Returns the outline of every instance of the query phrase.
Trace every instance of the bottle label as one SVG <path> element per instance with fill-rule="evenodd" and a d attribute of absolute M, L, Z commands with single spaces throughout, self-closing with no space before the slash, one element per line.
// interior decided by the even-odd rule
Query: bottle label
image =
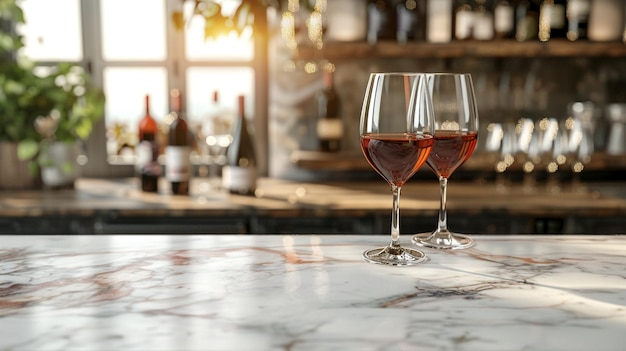
<path fill-rule="evenodd" d="M 141 141 L 136 147 L 136 158 L 135 167 L 138 172 L 143 168 L 148 165 L 152 162 L 152 155 L 153 149 L 151 141 Z"/>
<path fill-rule="evenodd" d="M 256 168 L 252 167 L 225 166 L 222 170 L 222 184 L 224 188 L 238 192 L 245 193 L 255 192 L 256 187 L 257 175 Z"/>
<path fill-rule="evenodd" d="M 190 148 L 187 146 L 167 146 L 165 151 L 166 161 L 166 177 L 169 181 L 178 182 L 186 181 L 190 179 L 191 170 L 190 157 Z"/>
<path fill-rule="evenodd" d="M 497 6 L 494 12 L 494 28 L 497 33 L 508 33 L 512 31 L 514 27 L 514 21 L 513 23 L 514 15 L 514 11 L 513 7 L 509 6 Z"/>
<path fill-rule="evenodd" d="M 456 15 L 455 37 L 460 40 L 469 39 L 471 35 L 475 19 L 474 18 L 474 14 L 470 11 L 459 11 Z"/>
<path fill-rule="evenodd" d="M 317 128 L 317 135 L 319 139 L 324 140 L 339 139 L 343 137 L 343 122 L 339 119 L 324 118 L 319 120 L 318 119 Z"/>
<path fill-rule="evenodd" d="M 489 40 L 493 39 L 494 34 L 493 19 L 491 15 L 487 13 L 482 14 L 474 16 L 474 25 L 473 29 L 474 39 L 479 40 Z"/>
<path fill-rule="evenodd" d="M 450 42 L 452 35 L 452 0 L 443 0 L 441 1 L 430 1 L 428 4 L 427 37 L 428 41 L 434 43 Z"/>

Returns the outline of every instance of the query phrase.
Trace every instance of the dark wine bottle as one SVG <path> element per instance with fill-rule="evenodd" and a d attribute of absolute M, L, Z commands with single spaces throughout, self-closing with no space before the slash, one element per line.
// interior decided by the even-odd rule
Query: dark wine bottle
<path fill-rule="evenodd" d="M 389 0 L 370 0 L 368 4 L 368 16 L 367 39 L 368 43 L 372 45 L 376 44 L 379 40 L 391 40 L 395 39 L 396 33 L 396 14 L 391 1 Z"/>
<path fill-rule="evenodd" d="M 189 129 L 184 114 L 184 110 L 182 102 L 182 95 L 179 90 L 173 89 L 170 94 L 171 102 L 171 112 L 169 118 L 171 121 L 168 138 L 168 144 L 165 151 L 166 159 L 166 179 L 170 182 L 172 193 L 176 195 L 188 195 L 191 175 Z"/>
<path fill-rule="evenodd" d="M 334 87 L 333 80 L 333 70 L 323 70 L 324 88 L 317 94 L 318 112 L 317 126 L 316 129 L 320 150 L 326 152 L 335 152 L 340 150 L 341 144 L 341 140 L 343 137 L 343 124 L 340 112 L 340 99 Z"/>
<path fill-rule="evenodd" d="M 515 23 L 516 32 L 515 36 L 516 40 L 522 42 L 532 40 L 537 40 L 537 36 L 539 24 L 539 4 L 533 0 L 521 0 L 516 7 L 516 25 Z"/>
<path fill-rule="evenodd" d="M 397 43 L 403 44 L 412 41 L 416 41 L 421 42 L 426 40 L 426 1 L 410 0 L 401 0 L 396 6 L 397 29 L 396 36 Z"/>
<path fill-rule="evenodd" d="M 140 178 L 142 191 L 147 192 L 158 192 L 158 183 L 161 172 L 161 168 L 158 161 L 159 151 L 159 147 L 157 141 L 158 127 L 155 119 L 151 116 L 150 109 L 150 98 L 148 94 L 145 97 L 145 114 L 139 123 L 139 142 L 136 148 L 136 162 L 135 164 L 137 173 Z"/>
<path fill-rule="evenodd" d="M 254 195 L 256 190 L 257 180 L 258 176 L 257 171 L 257 164 L 255 150 L 252 138 L 248 130 L 244 107 L 245 103 L 245 97 L 240 95 L 238 98 L 238 117 L 232 132 L 232 141 L 227 150 L 227 162 L 222 171 L 223 188 L 227 189 L 230 193 L 242 195 Z"/>

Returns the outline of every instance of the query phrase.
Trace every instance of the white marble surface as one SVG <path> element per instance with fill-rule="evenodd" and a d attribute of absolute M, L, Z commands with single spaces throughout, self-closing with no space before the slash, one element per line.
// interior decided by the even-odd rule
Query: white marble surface
<path fill-rule="evenodd" d="M 360 258 L 364 249 L 388 243 L 386 236 L 217 236 L 0 236 L 0 350 L 446 350 L 624 350 L 626 346 L 626 236 L 475 236 L 477 247 L 463 251 L 439 251 L 424 249 L 430 259 L 420 266 L 388 267 L 366 263 Z"/>

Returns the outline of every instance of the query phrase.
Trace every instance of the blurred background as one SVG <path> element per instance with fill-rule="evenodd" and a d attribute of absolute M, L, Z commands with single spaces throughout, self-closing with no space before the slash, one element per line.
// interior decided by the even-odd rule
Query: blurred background
<path fill-rule="evenodd" d="M 469 160 L 455 172 L 450 193 L 451 222 L 471 233 L 622 233 L 624 228 L 623 175 L 626 165 L 626 0 L 613 0 L 73 0 L 0 0 L 0 186 L 2 190 L 33 189 L 37 191 L 2 192 L 0 233 L 150 233 L 173 232 L 206 233 L 379 233 L 389 231 L 388 187 L 366 162 L 360 150 L 358 126 L 363 96 L 371 71 L 471 72 L 480 116 L 479 146 Z M 190 197 L 172 197 L 168 180 L 161 172 L 159 194 L 141 194 L 136 168 L 141 158 L 139 123 L 148 112 L 156 122 L 156 159 L 149 166 L 168 168 L 164 151 L 168 143 L 168 131 L 178 115 L 187 120 L 192 174 Z M 238 96 L 245 96 L 245 117 L 251 135 L 259 184 L 253 196 L 229 196 L 222 186 L 222 168 L 227 162 L 226 151 L 236 137 L 232 133 L 239 113 Z M 432 171 L 423 166 L 403 190 L 403 231 L 431 230 L 438 205 L 438 189 Z M 76 148 L 64 162 L 55 161 L 61 152 L 52 147 L 55 141 L 67 141 Z M 42 180 L 65 173 L 70 177 L 43 187 L 32 178 L 34 166 L 39 166 Z M 47 191 L 51 188 L 73 189 L 78 178 L 77 191 Z"/>
<path fill-rule="evenodd" d="M 104 118 L 95 125 L 84 149 L 86 160 L 80 173 L 85 177 L 132 177 L 138 124 L 145 113 L 144 95 L 150 95 L 150 113 L 166 131 L 170 107 L 169 90 L 181 90 L 188 122 L 197 140 L 191 157 L 199 172 L 209 163 L 222 164 L 220 156 L 229 139 L 213 138 L 209 148 L 201 126 L 211 120 L 216 137 L 227 133 L 236 113 L 236 96 L 245 95 L 251 130 L 258 152 L 259 169 L 264 176 L 296 180 L 335 179 L 368 179 L 376 176 L 366 164 L 359 150 L 358 123 L 361 103 L 369 72 L 380 71 L 469 72 L 473 74 L 481 121 L 480 145 L 470 160 L 455 174 L 455 178 L 475 180 L 492 179 L 516 182 L 525 179 L 620 179 L 626 164 L 626 61 L 624 1 L 442 0 L 415 1 L 315 0 L 294 1 L 220 0 L 22 0 L 16 2 L 23 9 L 24 23 L 13 23 L 6 16 L 2 23 L 24 37 L 20 55 L 34 61 L 40 70 L 60 62 L 70 62 L 84 69 L 106 96 Z M 332 71 L 341 124 L 340 147 L 332 152 L 321 150 L 317 126 L 321 117 L 320 92 L 324 90 L 323 71 Z M 428 170 L 421 170 L 415 177 L 432 177 Z"/>

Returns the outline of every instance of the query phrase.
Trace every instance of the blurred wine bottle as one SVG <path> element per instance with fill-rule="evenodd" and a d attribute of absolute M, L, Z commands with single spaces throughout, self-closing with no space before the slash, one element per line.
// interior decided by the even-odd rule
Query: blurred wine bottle
<path fill-rule="evenodd" d="M 520 0 L 516 7 L 516 19 L 515 28 L 516 32 L 515 36 L 516 40 L 522 42 L 532 40 L 537 40 L 537 36 L 539 24 L 539 4 L 534 0 Z"/>
<path fill-rule="evenodd" d="M 461 0 L 456 2 L 454 10 L 454 35 L 455 39 L 460 41 L 465 40 L 469 40 L 473 38 L 474 16 L 474 12 L 470 1 Z"/>
<path fill-rule="evenodd" d="M 617 41 L 621 41 L 624 37 L 626 17 L 625 11 L 626 1 L 622 0 L 597 0 L 591 2 L 588 32 L 588 36 L 589 40 L 602 42 Z"/>
<path fill-rule="evenodd" d="M 431 43 L 446 43 L 451 41 L 453 36 L 453 0 L 428 0 L 427 9 L 427 41 Z"/>
<path fill-rule="evenodd" d="M 572 41 L 581 40 L 586 40 L 587 38 L 588 25 L 590 9 L 590 0 L 568 0 L 566 12 L 568 21 L 568 30 L 566 35 L 568 40 Z"/>
<path fill-rule="evenodd" d="M 510 39 L 514 38 L 515 20 L 515 10 L 511 1 L 507 0 L 497 0 L 494 5 L 494 37 L 497 39 Z"/>
<path fill-rule="evenodd" d="M 222 185 L 221 176 L 221 170 L 226 161 L 225 153 L 232 139 L 231 133 L 231 129 L 233 122 L 236 118 L 236 111 L 223 105 L 221 101 L 219 91 L 214 90 L 211 97 L 209 112 L 202 121 L 202 125 L 201 132 L 202 136 L 198 142 L 201 142 L 204 167 L 199 169 L 202 174 L 208 176 L 209 184 L 212 189 L 220 189 Z"/>
<path fill-rule="evenodd" d="M 319 147 L 321 151 L 328 152 L 336 152 L 340 150 L 344 131 L 343 122 L 340 113 L 340 99 L 334 86 L 333 79 L 333 69 L 324 69 L 323 76 L 324 88 L 316 95 L 318 106 L 317 135 L 319 142 Z"/>
<path fill-rule="evenodd" d="M 198 141 L 200 143 L 199 147 L 202 155 L 214 155 L 216 150 L 214 150 L 217 146 L 219 137 L 229 134 L 231 121 L 229 120 L 225 120 L 226 114 L 226 109 L 222 106 L 219 95 L 219 91 L 214 90 L 211 95 L 209 111 L 202 121 Z"/>
<path fill-rule="evenodd" d="M 170 94 L 171 102 L 171 112 L 169 118 L 171 122 L 169 129 L 168 144 L 165 150 L 166 162 L 166 179 L 170 182 L 172 193 L 176 195 L 188 195 L 191 175 L 190 150 L 190 144 L 189 129 L 185 118 L 181 92 L 177 89 L 173 89 Z"/>
<path fill-rule="evenodd" d="M 368 16 L 367 20 L 368 24 L 367 29 L 367 40 L 369 44 L 373 45 L 382 40 L 391 40 L 395 39 L 396 33 L 396 14 L 391 0 L 370 0 L 368 4 Z"/>
<path fill-rule="evenodd" d="M 487 4 L 486 0 L 476 0 L 476 6 L 474 10 L 473 19 L 473 28 L 472 32 L 474 40 L 488 41 L 494 39 L 494 17 L 492 12 L 490 8 Z"/>
<path fill-rule="evenodd" d="M 553 38 L 565 38 L 566 36 L 568 25 L 567 26 L 566 5 L 567 7 L 566 0 L 542 0 L 540 8 L 538 34 L 539 41 L 547 41 Z"/>
<path fill-rule="evenodd" d="M 142 192 L 158 192 L 158 183 L 161 172 L 161 168 L 158 162 L 159 150 L 159 146 L 157 142 L 158 128 L 157 124 L 150 112 L 150 96 L 146 95 L 144 100 L 145 106 L 145 114 L 139 122 L 139 142 L 136 148 L 136 171 L 140 179 Z"/>
<path fill-rule="evenodd" d="M 223 183 L 223 188 L 227 189 L 230 193 L 244 195 L 254 195 L 256 188 L 258 175 L 257 172 L 257 163 L 254 145 L 252 138 L 248 130 L 247 121 L 245 115 L 245 98 L 241 94 L 238 98 L 238 117 L 232 133 L 232 142 L 227 150 L 227 162 L 223 169 L 222 179 Z"/>
<path fill-rule="evenodd" d="M 426 40 L 426 1 L 410 0 L 401 0 L 396 6 L 397 26 L 396 39 L 398 43 L 403 44 L 412 41 L 416 41 L 421 42 Z"/>
<path fill-rule="evenodd" d="M 327 2 L 327 10 L 323 13 L 327 20 L 328 28 L 324 40 L 331 42 L 335 41 L 346 42 L 357 42 L 366 40 L 367 32 L 367 14 L 368 2 L 361 0 L 333 0 Z"/>

